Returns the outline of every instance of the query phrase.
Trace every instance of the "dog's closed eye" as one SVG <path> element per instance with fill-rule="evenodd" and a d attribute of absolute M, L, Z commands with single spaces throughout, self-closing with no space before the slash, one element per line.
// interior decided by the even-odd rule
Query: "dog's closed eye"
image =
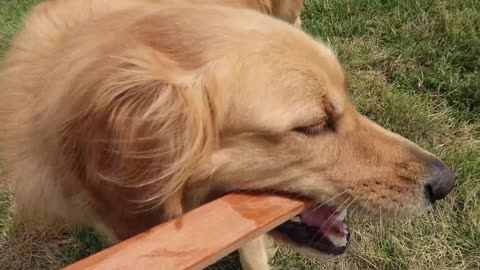
<path fill-rule="evenodd" d="M 307 136 L 317 136 L 322 134 L 326 132 L 334 132 L 335 130 L 335 126 L 334 121 L 329 119 L 326 119 L 311 125 L 304 126 L 300 126 L 293 129 L 294 132 L 300 133 Z"/>

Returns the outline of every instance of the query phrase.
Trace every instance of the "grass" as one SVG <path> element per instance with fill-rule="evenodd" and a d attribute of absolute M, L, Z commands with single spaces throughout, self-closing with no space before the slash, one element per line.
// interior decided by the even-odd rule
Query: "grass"
<path fill-rule="evenodd" d="M 8 0 L 0 0 L 0 54 L 7 48 L 9 40 L 21 24 L 23 18 L 28 10 L 32 5 L 41 1 L 42 0 L 20 0 L 16 1 Z"/>
<path fill-rule="evenodd" d="M 336 50 L 349 75 L 353 100 L 359 110 L 386 127 L 400 133 L 441 157 L 454 169 L 458 177 L 455 192 L 431 212 L 416 218 L 399 222 L 352 219 L 353 243 L 347 255 L 343 258 L 326 261 L 317 261 L 299 256 L 287 250 L 281 250 L 274 260 L 276 269 L 468 269 L 480 269 L 480 56 L 480 0 L 322 0 L 317 3 L 309 0 L 302 16 L 306 32 L 325 41 Z M 5 190 L 0 193 L 0 269 L 20 269 L 21 264 L 26 269 L 55 269 L 101 249 L 103 245 L 96 235 L 87 230 L 69 231 L 53 235 L 43 232 L 23 234 L 12 223 L 10 194 Z M 25 12 L 36 0 L 0 0 L 0 51 L 6 49 L 9 40 L 18 27 Z M 209 269 L 214 270 L 240 269 L 235 253 Z"/>

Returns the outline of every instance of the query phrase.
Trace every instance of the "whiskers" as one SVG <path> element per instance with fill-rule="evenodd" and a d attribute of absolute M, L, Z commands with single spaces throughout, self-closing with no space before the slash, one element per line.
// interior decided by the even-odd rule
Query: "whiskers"
<path fill-rule="evenodd" d="M 321 204 L 316 206 L 311 211 L 310 209 L 308 213 L 311 213 L 325 205 L 330 202 L 344 194 L 350 191 L 351 191 L 351 189 L 348 189 L 344 190 L 344 191 L 337 194 L 333 196 L 329 199 L 325 201 Z"/>
<path fill-rule="evenodd" d="M 345 207 L 342 206 L 349 200 L 345 200 L 344 203 L 342 203 L 338 209 L 338 212 L 347 211 L 352 204 L 360 197 L 360 195 L 351 200 L 350 203 Z M 333 224 L 329 226 L 329 227 L 320 239 L 319 241 L 323 240 L 324 236 L 329 233 L 333 226 Z M 333 214 L 332 213 L 325 223 L 329 223 L 327 222 L 335 215 Z"/>
<path fill-rule="evenodd" d="M 357 208 L 359 205 L 358 203 L 352 211 L 351 210 L 351 215 L 362 216 L 367 208 L 366 207 L 366 206 L 370 200 L 372 196 L 372 194 L 370 194 L 365 201 L 359 210 L 360 211 L 361 211 L 358 215 L 356 212 Z"/>
<path fill-rule="evenodd" d="M 344 200 L 337 209 L 338 209 L 338 213 L 339 212 L 349 209 L 348 208 L 360 197 L 358 196 L 354 198 L 354 199 L 350 201 L 351 198 L 350 197 Z M 324 239 L 325 235 L 329 233 L 333 226 L 333 224 L 329 226 L 329 228 L 325 231 L 327 232 L 322 233 L 322 237 L 316 242 L 319 242 Z M 325 222 L 324 220 L 324 224 L 328 224 L 328 223 L 336 214 L 337 213 L 332 213 L 332 215 L 331 213 Z M 310 241 L 310 244 L 314 241 L 317 236 L 319 232 L 320 231 L 317 231 Z M 344 205 L 348 202 L 349 202 L 347 206 L 345 208 Z"/>

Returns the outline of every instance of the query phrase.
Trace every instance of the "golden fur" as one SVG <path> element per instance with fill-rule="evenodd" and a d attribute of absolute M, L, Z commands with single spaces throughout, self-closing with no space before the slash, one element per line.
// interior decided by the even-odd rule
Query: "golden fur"
<path fill-rule="evenodd" d="M 288 24 L 246 9 L 215 6 L 158 4 L 155 0 L 91 0 L 87 1 L 59 0 L 38 6 L 28 17 L 22 30 L 15 38 L 6 56 L 1 76 L 0 124 L 3 153 L 14 188 L 17 218 L 92 226 L 113 241 L 129 237 L 229 192 L 238 191 L 275 192 L 300 196 L 314 202 L 326 201 L 349 208 L 363 207 L 369 214 L 410 215 L 429 207 L 422 190 L 429 173 L 428 164 L 434 157 L 411 142 L 378 126 L 358 113 L 348 98 L 344 72 L 331 50 Z"/>

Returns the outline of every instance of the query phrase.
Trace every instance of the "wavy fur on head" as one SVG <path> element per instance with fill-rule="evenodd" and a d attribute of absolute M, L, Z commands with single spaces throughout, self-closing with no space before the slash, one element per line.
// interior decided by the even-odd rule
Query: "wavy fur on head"
<path fill-rule="evenodd" d="M 78 177 L 107 182 L 130 189 L 144 190 L 131 199 L 143 206 L 155 208 L 172 200 L 178 205 L 181 200 L 182 189 L 194 170 L 211 154 L 217 143 L 218 125 L 216 121 L 215 94 L 208 90 L 200 77 L 195 74 L 186 74 L 165 56 L 147 47 L 141 46 L 126 52 L 122 56 L 111 59 L 112 67 L 91 81 L 79 79 L 75 99 L 81 100 L 78 107 L 66 114 L 73 114 L 71 118 L 64 120 L 59 140 L 64 155 L 72 158 L 67 161 L 70 168 L 77 173 Z M 81 92 L 87 90 L 93 85 L 98 89 L 93 95 L 89 91 Z M 182 213 L 181 209 L 177 209 L 170 215 L 177 215 Z M 100 131 L 108 126 L 108 131 Z"/>

